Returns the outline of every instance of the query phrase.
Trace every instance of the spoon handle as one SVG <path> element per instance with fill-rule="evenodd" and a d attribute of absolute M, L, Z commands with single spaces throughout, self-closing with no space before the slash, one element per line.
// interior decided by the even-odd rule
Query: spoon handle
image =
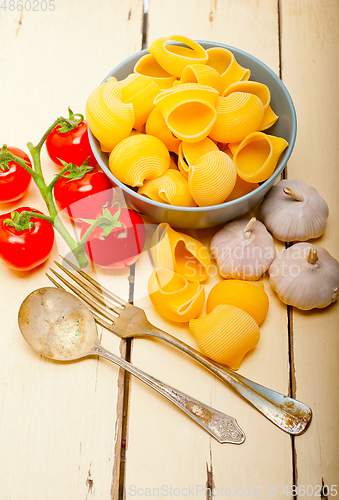
<path fill-rule="evenodd" d="M 222 443 L 242 444 L 245 439 L 245 435 L 235 419 L 171 387 L 152 377 L 134 366 L 130 363 L 116 356 L 102 347 L 98 343 L 93 349 L 90 354 L 99 355 L 109 360 L 123 368 L 161 394 L 174 404 L 191 418 L 217 440 Z"/>

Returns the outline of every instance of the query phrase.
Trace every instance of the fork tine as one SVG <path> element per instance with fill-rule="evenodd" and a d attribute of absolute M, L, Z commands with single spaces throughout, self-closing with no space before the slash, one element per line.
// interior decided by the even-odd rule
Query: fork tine
<path fill-rule="evenodd" d="M 53 269 L 50 267 L 50 271 L 63 283 L 79 297 L 90 306 L 91 312 L 96 311 L 104 317 L 109 320 L 113 323 L 117 316 L 112 315 L 98 304 L 95 302 L 80 290 L 68 281 Z M 53 283 L 57 283 L 51 278 L 51 276 L 46 273 L 46 275 Z M 57 284 L 58 288 L 64 288 L 59 285 Z"/>
<path fill-rule="evenodd" d="M 121 309 L 125 308 L 119 304 L 114 303 L 115 308 L 111 304 L 107 304 L 107 301 L 105 301 L 105 296 L 104 296 L 91 286 L 75 275 L 74 273 L 63 266 L 56 261 L 54 261 L 57 266 L 83 289 L 92 297 L 93 297 L 102 305 L 106 307 L 111 310 L 117 314 L 120 312 L 116 308 L 121 310 Z M 54 269 L 51 271 L 55 273 Z"/>
<path fill-rule="evenodd" d="M 103 286 L 90 276 L 80 269 L 74 264 L 66 258 L 61 256 L 62 260 L 68 264 L 68 265 L 85 279 L 88 281 L 104 295 L 112 300 L 117 302 L 122 306 L 128 305 L 129 303 L 123 299 L 113 293 Z M 64 270 L 63 266 L 55 261 L 56 264 Z"/>

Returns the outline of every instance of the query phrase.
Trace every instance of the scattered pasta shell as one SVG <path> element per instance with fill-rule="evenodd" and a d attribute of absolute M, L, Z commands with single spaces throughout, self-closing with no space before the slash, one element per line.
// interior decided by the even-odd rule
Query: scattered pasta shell
<path fill-rule="evenodd" d="M 132 103 L 127 104 L 122 101 L 122 92 L 115 78 L 109 78 L 106 82 L 95 89 L 90 95 L 86 104 L 86 119 L 89 127 L 94 136 L 100 141 L 101 149 L 105 152 L 111 152 L 116 145 L 122 140 L 128 137 L 134 125 L 135 117 Z"/>
<path fill-rule="evenodd" d="M 263 121 L 261 125 L 260 130 L 265 130 L 270 127 L 278 120 L 278 116 L 275 114 L 270 105 L 270 101 L 271 97 L 269 88 L 264 84 L 252 81 L 248 81 L 244 82 L 237 82 L 229 86 L 222 94 L 222 96 L 227 96 L 234 92 L 244 92 L 253 94 L 260 98 L 264 107 L 264 116 Z"/>
<path fill-rule="evenodd" d="M 198 206 L 208 206 L 220 204 L 231 194 L 236 182 L 236 171 L 233 162 L 229 156 L 219 150 L 207 152 L 198 161 L 190 166 L 188 177 L 190 190 L 193 198 Z"/>
<path fill-rule="evenodd" d="M 191 195 L 187 180 L 179 170 L 169 169 L 162 175 L 152 180 L 147 181 L 138 189 L 138 193 L 146 196 L 155 201 L 166 203 L 172 205 L 190 207 L 195 207 L 196 205 Z"/>
<path fill-rule="evenodd" d="M 118 82 L 122 92 L 122 100 L 126 103 L 132 103 L 135 115 L 135 119 L 134 128 L 139 131 L 141 131 L 150 113 L 155 107 L 153 102 L 155 98 L 161 91 L 160 87 L 151 79 L 142 75 L 130 74 L 127 78 L 119 82 Z"/>
<path fill-rule="evenodd" d="M 222 79 L 219 73 L 213 68 L 205 64 L 193 64 L 186 67 L 183 72 L 180 79 L 180 83 L 197 83 L 203 85 L 209 86 L 215 89 L 221 94 L 223 88 L 223 84 Z"/>
<path fill-rule="evenodd" d="M 226 97 L 218 97 L 216 107 L 217 117 L 209 136 L 218 142 L 227 143 L 242 141 L 247 135 L 260 129 L 264 116 L 264 108 L 261 100 L 256 96 L 252 94 L 241 92 L 234 92 Z"/>
<path fill-rule="evenodd" d="M 163 117 L 159 109 L 155 108 L 148 117 L 146 124 L 146 133 L 153 136 L 157 137 L 164 143 L 168 150 L 178 154 L 178 150 L 181 140 L 174 136 L 171 130 L 167 126 Z"/>
<path fill-rule="evenodd" d="M 217 151 L 218 149 L 217 145 L 210 139 L 207 137 L 201 141 L 193 143 L 182 141 L 179 147 L 178 158 L 178 166 L 183 175 L 188 176 L 189 166 L 194 164 L 199 160 L 201 156 L 211 151 Z"/>
<path fill-rule="evenodd" d="M 197 142 L 203 139 L 210 133 L 217 116 L 215 108 L 218 92 L 210 87 L 192 83 L 178 85 L 160 93 L 155 99 L 154 102 L 164 117 L 166 124 L 176 137 L 187 142 Z"/>
<path fill-rule="evenodd" d="M 289 144 L 284 138 L 268 135 L 262 132 L 255 132 L 250 134 L 239 144 L 228 144 L 233 154 L 233 160 L 238 174 L 244 181 L 256 183 L 264 181 L 272 175 L 276 167 L 279 157 Z"/>
<path fill-rule="evenodd" d="M 240 81 L 245 81 L 249 79 L 250 75 L 250 70 L 242 67 L 236 60 L 233 53 L 227 49 L 220 47 L 214 47 L 207 49 L 208 59 L 206 64 L 214 68 L 221 75 L 223 83 L 223 91 L 233 83 Z"/>
<path fill-rule="evenodd" d="M 232 305 L 217 305 L 210 313 L 203 317 L 191 320 L 189 326 L 202 352 L 216 362 L 226 365 L 233 369 L 238 369 L 245 355 L 258 344 L 260 336 L 259 327 L 255 320 L 246 312 Z"/>
<path fill-rule="evenodd" d="M 153 54 L 147 54 L 140 58 L 134 67 L 134 73 L 146 76 L 150 78 L 162 89 L 166 89 L 171 87 L 176 79 L 176 77 L 170 74 L 163 69 L 156 60 Z"/>
<path fill-rule="evenodd" d="M 148 291 L 150 299 L 155 308 L 162 316 L 171 321 L 183 323 L 197 317 L 200 313 L 204 304 L 205 296 L 204 287 L 198 282 L 189 282 L 181 275 L 167 269 L 158 268 L 152 272 L 149 279 L 148 286 Z"/>
<path fill-rule="evenodd" d="M 235 185 L 231 193 L 227 198 L 225 201 L 228 202 L 240 198 L 253 191 L 259 187 L 259 183 L 251 183 L 244 180 L 238 175 L 237 176 L 237 177 Z"/>
<path fill-rule="evenodd" d="M 182 73 L 186 66 L 196 63 L 206 64 L 208 56 L 204 48 L 196 42 L 187 37 L 176 35 L 173 36 L 160 38 L 154 41 L 148 49 L 151 54 L 153 54 L 160 66 L 167 72 L 180 78 Z M 169 41 L 178 42 L 185 44 L 185 46 L 172 44 L 168 44 Z"/>
<path fill-rule="evenodd" d="M 202 243 L 190 236 L 183 233 L 177 232 L 170 227 L 168 223 L 160 223 L 153 236 L 151 252 L 154 263 L 156 267 L 162 267 L 177 272 L 189 281 L 196 281 L 200 282 L 204 281 L 208 278 L 211 263 L 209 253 L 207 249 Z"/>
<path fill-rule="evenodd" d="M 120 181 L 133 187 L 138 186 L 142 186 L 145 180 L 153 179 L 160 176 L 169 168 L 170 162 L 170 156 L 166 147 L 158 138 L 145 134 L 133 135 L 125 139 L 118 144 L 111 153 L 109 159 L 109 167 L 114 176 Z"/>
<path fill-rule="evenodd" d="M 259 326 L 263 322 L 266 317 L 268 311 L 269 303 L 268 297 L 264 289 L 262 281 L 258 282 L 254 282 L 239 280 L 224 280 L 219 282 L 211 289 L 207 299 L 206 308 L 208 314 L 218 305 L 231 305 L 240 308 L 249 314 L 256 322 Z M 261 286 L 257 286 L 260 282 Z"/>

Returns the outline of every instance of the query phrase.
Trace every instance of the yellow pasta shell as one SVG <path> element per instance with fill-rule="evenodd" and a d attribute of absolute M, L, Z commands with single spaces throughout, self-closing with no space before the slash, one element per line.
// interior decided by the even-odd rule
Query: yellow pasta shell
<path fill-rule="evenodd" d="M 224 143 L 236 142 L 244 139 L 247 135 L 260 129 L 264 116 L 264 108 L 260 99 L 255 95 L 242 92 L 235 92 L 226 97 L 218 97 L 216 107 L 217 117 L 213 127 L 209 135 L 213 140 Z"/>
<path fill-rule="evenodd" d="M 118 83 L 121 89 L 123 102 L 132 104 L 135 115 L 135 119 L 134 128 L 139 131 L 141 131 L 150 113 L 155 107 L 153 102 L 155 98 L 161 91 L 160 87 L 151 79 L 143 75 L 131 74 L 128 77 Z"/>
<path fill-rule="evenodd" d="M 192 83 L 179 84 L 172 88 L 162 92 L 155 98 L 154 102 L 164 117 L 166 124 L 176 137 L 187 142 L 197 142 L 205 138 L 210 132 L 216 119 L 216 111 L 215 106 L 218 95 L 218 92 L 210 87 Z"/>
<path fill-rule="evenodd" d="M 133 187 L 138 186 L 142 186 L 145 180 L 153 179 L 163 174 L 169 168 L 170 162 L 170 156 L 166 147 L 158 138 L 145 134 L 133 135 L 125 139 L 118 144 L 111 153 L 109 159 L 109 168 L 118 180 Z"/>
<path fill-rule="evenodd" d="M 153 42 L 149 48 L 149 52 L 153 54 L 160 66 L 167 72 L 180 78 L 185 67 L 191 64 L 198 63 L 205 64 L 208 58 L 207 53 L 203 47 L 196 42 L 186 37 L 178 35 L 160 38 Z M 168 44 L 169 41 L 180 42 L 187 46 Z"/>
<path fill-rule="evenodd" d="M 180 171 L 188 178 L 188 174 L 189 166 L 194 164 L 199 160 L 201 156 L 211 151 L 217 151 L 218 149 L 217 145 L 210 139 L 207 137 L 201 141 L 193 143 L 186 142 L 182 141 L 181 146 L 180 144 L 178 155 L 178 166 Z"/>
<path fill-rule="evenodd" d="M 122 92 L 115 78 L 109 78 L 108 81 L 96 88 L 90 95 L 87 101 L 85 110 L 86 118 L 89 127 L 94 136 L 98 139 L 104 152 L 111 152 L 114 147 L 123 139 L 129 135 L 134 125 L 135 120 L 135 116 L 132 104 L 127 104 L 122 102 Z"/>
<path fill-rule="evenodd" d="M 256 183 L 261 182 L 269 178 L 275 170 L 279 157 L 284 150 L 288 146 L 288 142 L 282 138 L 269 135 L 262 132 L 256 132 L 248 135 L 240 144 L 228 144 L 234 155 L 233 160 L 238 174 L 244 181 Z"/>
<path fill-rule="evenodd" d="M 224 280 L 219 282 L 211 289 L 207 299 L 206 308 L 208 314 L 218 305 L 231 305 L 240 308 L 249 314 L 256 322 L 259 326 L 263 322 L 266 317 L 268 311 L 269 303 L 268 297 L 261 282 L 262 286 L 257 286 L 257 282 L 229 279 L 231 280 Z"/>
<path fill-rule="evenodd" d="M 159 109 L 155 108 L 150 114 L 147 120 L 146 125 L 146 133 L 153 136 L 157 137 L 164 143 L 168 150 L 178 154 L 178 150 L 181 140 L 174 136 L 171 130 L 167 126 L 165 120 L 162 115 Z"/>
<path fill-rule="evenodd" d="M 166 89 L 171 87 L 176 79 L 176 77 L 170 74 L 163 69 L 156 60 L 153 54 L 147 54 L 140 58 L 134 67 L 134 73 L 146 76 L 150 78 L 162 89 Z"/>
<path fill-rule="evenodd" d="M 212 312 L 203 317 L 191 320 L 189 326 L 202 352 L 216 362 L 226 365 L 233 369 L 238 369 L 245 355 L 258 344 L 260 336 L 259 327 L 255 320 L 246 312 L 232 305 L 217 305 Z"/>
<path fill-rule="evenodd" d="M 230 195 L 229 195 L 225 201 L 227 202 L 232 201 L 246 195 L 253 191 L 259 187 L 259 183 L 251 183 L 244 180 L 240 177 L 237 174 L 237 177 L 235 185 Z"/>
<path fill-rule="evenodd" d="M 250 75 L 250 70 L 242 67 L 236 60 L 232 52 L 227 49 L 220 47 L 214 47 L 207 49 L 208 59 L 207 64 L 215 69 L 221 75 L 223 83 L 223 91 L 233 83 L 240 81 L 245 81 L 249 79 Z"/>
<path fill-rule="evenodd" d="M 219 150 L 207 152 L 200 159 L 189 167 L 188 177 L 191 194 L 198 206 L 208 206 L 220 204 L 229 196 L 235 186 L 236 178 L 236 171 L 233 162 L 229 156 Z"/>
<path fill-rule="evenodd" d="M 176 231 L 171 228 L 168 223 L 160 223 L 153 236 L 151 252 L 154 263 L 156 267 L 162 267 L 176 272 L 183 276 L 189 281 L 196 281 L 200 282 L 204 281 L 208 278 L 211 263 L 209 253 L 207 249 L 202 243 L 190 236 Z"/>
<path fill-rule="evenodd" d="M 170 270 L 161 268 L 157 268 L 152 273 L 149 279 L 148 286 L 148 291 L 151 302 L 159 313 L 168 320 L 182 323 L 187 322 L 199 315 L 204 304 L 205 296 L 204 286 L 197 282 L 189 282 L 182 276 Z"/>
<path fill-rule="evenodd" d="M 146 196 L 156 201 L 176 206 L 195 207 L 196 205 L 191 195 L 189 188 L 187 179 L 182 174 L 179 170 L 169 169 L 162 175 L 152 180 L 147 181 L 138 189 L 138 193 Z"/>
<path fill-rule="evenodd" d="M 222 92 L 223 88 L 223 84 L 222 79 L 219 73 L 213 68 L 204 64 L 193 64 L 186 67 L 183 72 L 180 79 L 180 83 L 197 83 L 203 85 L 209 86 L 215 89 L 220 93 Z"/>
<path fill-rule="evenodd" d="M 247 82 L 238 82 L 231 85 L 223 92 L 222 96 L 227 96 L 234 92 L 243 92 L 250 93 L 259 97 L 263 104 L 264 108 L 264 116 L 263 121 L 261 125 L 260 130 L 265 130 L 270 127 L 278 120 L 278 116 L 275 114 L 270 105 L 270 101 L 271 95 L 268 87 L 262 83 L 245 81 Z"/>

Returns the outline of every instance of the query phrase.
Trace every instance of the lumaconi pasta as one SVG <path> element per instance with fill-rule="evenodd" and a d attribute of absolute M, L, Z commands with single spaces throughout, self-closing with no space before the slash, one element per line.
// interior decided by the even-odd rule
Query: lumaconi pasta
<path fill-rule="evenodd" d="M 185 84 L 179 84 L 169 89 L 158 94 L 154 101 L 157 107 L 164 117 L 166 124 L 177 138 L 190 142 L 197 142 L 205 138 L 210 132 L 216 119 L 217 115 L 215 104 L 219 93 L 214 88 L 193 83 L 187 83 Z"/>
<path fill-rule="evenodd" d="M 223 83 L 223 91 L 233 83 L 240 81 L 245 81 L 249 79 L 250 75 L 250 70 L 242 67 L 236 60 L 232 52 L 222 47 L 215 47 L 207 49 L 208 58 L 207 64 L 217 70 L 221 76 Z"/>
<path fill-rule="evenodd" d="M 208 278 L 211 263 L 209 254 L 207 249 L 202 243 L 188 235 L 176 231 L 171 228 L 168 223 L 160 223 L 153 236 L 151 252 L 154 263 L 156 267 L 162 267 L 176 272 L 180 274 L 190 281 L 196 281 L 200 282 L 204 281 Z"/>
<path fill-rule="evenodd" d="M 146 76 L 150 78 L 162 89 L 166 89 L 171 87 L 176 79 L 176 77 L 168 73 L 160 66 L 153 54 L 147 54 L 138 60 L 134 68 L 134 73 L 139 74 Z"/>
<path fill-rule="evenodd" d="M 86 117 L 88 125 L 96 138 L 100 141 L 101 149 L 106 152 L 111 152 L 114 147 L 123 139 L 129 136 L 135 121 L 135 116 L 132 104 L 123 103 L 122 98 L 122 92 L 115 78 L 109 78 L 107 82 L 101 85 L 94 90 L 89 97 L 86 104 Z"/>
<path fill-rule="evenodd" d="M 262 281 L 256 282 L 232 279 L 229 279 L 218 282 L 210 291 L 207 299 L 206 308 L 208 314 L 218 305 L 230 305 L 235 306 L 247 312 L 257 323 L 259 325 L 263 322 L 267 314 L 269 305 L 268 297 L 264 289 Z"/>
<path fill-rule="evenodd" d="M 256 96 L 252 94 L 241 92 L 234 92 L 226 97 L 218 97 L 216 107 L 217 117 L 209 136 L 214 140 L 224 143 L 228 143 L 241 141 L 249 134 L 260 129 L 264 116 L 264 108 L 261 100 Z"/>
<path fill-rule="evenodd" d="M 192 319 L 189 323 L 189 327 L 193 334 L 198 344 L 201 351 L 216 362 L 226 365 L 233 369 L 238 369 L 245 355 L 258 344 L 260 336 L 259 327 L 257 323 L 248 313 L 237 307 L 230 305 L 216 305 L 210 313 L 200 318 Z"/>
<path fill-rule="evenodd" d="M 151 111 L 155 108 L 154 101 L 155 97 L 160 93 L 161 89 L 152 79 L 142 75 L 131 74 L 125 79 L 119 82 L 118 82 L 122 92 L 122 100 L 126 103 L 132 103 L 135 116 L 134 128 L 139 131 L 141 131 Z"/>
<path fill-rule="evenodd" d="M 118 144 L 111 153 L 109 159 L 109 167 L 114 175 L 123 182 L 131 186 L 142 186 L 145 180 L 153 179 L 160 176 L 169 168 L 170 162 L 170 155 L 165 145 L 157 138 L 153 136 L 145 134 L 133 135 L 125 139 Z"/>
<path fill-rule="evenodd" d="M 219 204 L 225 201 L 232 191 L 236 182 L 236 170 L 233 162 L 229 156 L 219 150 L 207 152 L 202 157 L 189 167 L 188 178 L 191 194 L 198 206 L 206 206 Z"/>
<path fill-rule="evenodd" d="M 262 132 L 255 132 L 246 136 L 241 143 L 235 144 L 228 144 L 233 154 L 233 160 L 238 174 L 244 181 L 257 183 L 266 180 L 275 170 L 279 157 L 289 144 L 284 138 L 268 135 Z"/>
<path fill-rule="evenodd" d="M 191 143 L 182 141 L 179 147 L 178 158 L 178 166 L 183 175 L 188 176 L 189 166 L 195 163 L 205 154 L 211 151 L 218 151 L 217 145 L 210 139 L 207 137 L 201 141 L 195 143 Z"/>
<path fill-rule="evenodd" d="M 205 300 L 205 291 L 203 286 L 198 281 L 190 282 L 183 276 L 173 271 L 162 268 L 157 268 L 152 273 L 149 279 L 148 286 L 148 291 L 151 302 L 160 314 L 171 321 L 183 323 L 197 317 L 201 311 Z"/>
<path fill-rule="evenodd" d="M 237 176 L 237 177 L 235 185 L 232 191 L 225 201 L 227 202 L 235 200 L 240 198 L 251 192 L 259 187 L 259 183 L 251 183 L 244 180 L 238 175 Z"/>
<path fill-rule="evenodd" d="M 191 207 L 197 206 L 191 194 L 187 180 L 179 170 L 169 169 L 162 175 L 152 180 L 147 181 L 138 189 L 138 193 L 146 196 L 156 201 L 167 203 L 173 205 Z"/>
<path fill-rule="evenodd" d="M 153 54 L 160 66 L 166 70 L 170 74 L 180 77 L 186 66 L 196 63 L 206 63 L 208 56 L 204 48 L 196 42 L 184 36 L 171 36 L 157 39 L 156 41 L 152 43 L 148 50 L 152 54 Z M 170 41 L 181 42 L 187 46 L 167 44 Z"/>
<path fill-rule="evenodd" d="M 167 126 L 163 117 L 159 109 L 155 108 L 148 117 L 146 124 L 146 133 L 157 137 L 164 143 L 168 150 L 178 154 L 178 151 L 181 140 L 174 136 L 171 130 Z"/>
<path fill-rule="evenodd" d="M 219 73 L 213 68 L 205 64 L 192 64 L 184 69 L 180 79 L 180 83 L 196 83 L 209 86 L 217 90 L 219 94 L 221 93 L 223 88 L 223 84 L 222 79 Z"/>
<path fill-rule="evenodd" d="M 278 117 L 274 112 L 270 106 L 270 101 L 271 97 L 269 89 L 266 85 L 257 82 L 251 81 L 244 82 L 237 82 L 229 86 L 222 94 L 225 98 L 233 92 L 241 92 L 250 93 L 257 96 L 262 102 L 264 109 L 264 116 L 263 121 L 261 125 L 260 130 L 264 130 L 270 127 L 277 121 Z"/>
<path fill-rule="evenodd" d="M 133 187 L 141 188 L 138 192 L 158 203 L 184 203 L 180 206 L 191 206 L 189 199 L 181 190 L 185 183 L 178 174 L 165 176 L 166 182 L 176 182 L 180 193 L 174 199 L 172 189 L 167 186 L 165 195 L 160 186 L 162 179 L 158 183 L 149 181 L 164 175 L 168 168 L 180 171 L 187 179 L 191 197 L 196 205 L 203 207 L 232 201 L 253 191 L 274 172 L 280 155 L 288 145 L 284 139 L 260 133 L 273 125 L 278 118 L 270 104 L 271 96 L 269 88 L 264 84 L 249 80 L 250 70 L 241 66 L 229 49 L 217 46 L 205 50 L 200 44 L 184 36 L 162 37 L 152 43 L 147 54 L 139 59 L 134 67 L 134 72 L 121 81 L 110 78 L 91 93 L 86 105 L 86 117 L 92 133 L 100 142 L 102 150 L 111 154 L 109 164 L 111 170 L 118 180 Z M 151 146 L 150 139 L 130 140 L 137 135 L 156 138 L 159 142 Z M 179 157 L 176 163 L 169 159 L 169 151 Z M 233 162 L 237 173 L 234 177 Z"/>

